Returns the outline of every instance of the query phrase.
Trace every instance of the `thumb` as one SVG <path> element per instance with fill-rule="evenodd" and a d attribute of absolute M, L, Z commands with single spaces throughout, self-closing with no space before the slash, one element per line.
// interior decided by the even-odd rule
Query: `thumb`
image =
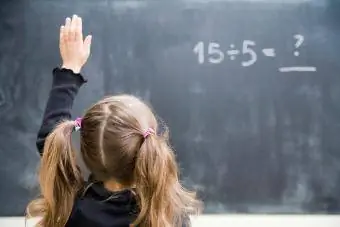
<path fill-rule="evenodd" d="M 90 54 L 91 49 L 92 37 L 93 36 L 89 35 L 85 38 L 84 43 L 84 48 L 87 53 Z"/>

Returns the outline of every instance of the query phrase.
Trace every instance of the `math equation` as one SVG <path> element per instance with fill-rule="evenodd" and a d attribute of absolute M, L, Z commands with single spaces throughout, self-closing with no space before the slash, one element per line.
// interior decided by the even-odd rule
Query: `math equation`
<path fill-rule="evenodd" d="M 201 41 L 196 44 L 193 49 L 194 54 L 197 56 L 197 60 L 199 64 L 209 63 L 212 64 L 220 64 L 228 58 L 232 61 L 236 59 L 238 55 L 242 55 L 244 60 L 240 63 L 244 67 L 250 67 L 256 63 L 260 54 L 266 57 L 272 58 L 276 57 L 276 53 L 274 48 L 263 48 L 259 54 L 254 50 L 256 45 L 255 41 L 249 40 L 244 40 L 241 49 L 237 49 L 235 45 L 233 44 L 230 45 L 230 49 L 225 51 L 223 49 L 219 43 L 213 42 L 205 43 Z M 296 65 L 292 66 L 279 67 L 278 72 L 315 72 L 317 71 L 316 67 L 312 66 L 305 66 Z M 304 41 L 304 36 L 297 34 L 294 35 L 295 43 L 294 45 L 295 49 L 293 54 L 297 58 L 300 54 L 299 50 Z"/>

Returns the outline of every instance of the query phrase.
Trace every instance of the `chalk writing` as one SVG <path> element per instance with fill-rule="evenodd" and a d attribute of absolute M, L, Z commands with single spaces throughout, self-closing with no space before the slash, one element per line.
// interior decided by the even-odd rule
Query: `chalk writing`
<path fill-rule="evenodd" d="M 254 47 L 256 45 L 254 41 L 249 40 L 245 40 L 243 43 L 243 46 L 242 51 L 243 55 L 249 55 L 249 60 L 247 61 L 243 61 L 241 66 L 248 67 L 254 64 L 257 60 L 257 55 L 255 51 L 251 48 Z"/>
<path fill-rule="evenodd" d="M 301 35 L 298 34 L 293 37 L 298 40 L 296 41 L 295 45 L 296 50 L 297 49 L 302 45 L 304 41 L 304 37 Z M 300 55 L 299 51 L 295 51 L 294 54 L 295 56 L 299 56 Z"/>
<path fill-rule="evenodd" d="M 256 50 L 256 42 L 252 40 L 245 40 L 242 42 L 242 46 L 241 50 L 237 49 L 234 44 L 230 44 L 230 50 L 225 50 L 218 42 L 211 42 L 205 43 L 202 41 L 199 42 L 194 46 L 193 51 L 197 56 L 198 63 L 201 64 L 207 63 L 214 64 L 219 64 L 224 61 L 226 56 L 228 56 L 230 60 L 234 60 L 238 57 L 242 57 L 241 65 L 244 67 L 249 67 L 255 64 L 258 59 L 258 55 L 255 50 Z M 316 67 L 312 66 L 285 66 L 278 69 L 279 72 L 313 72 L 317 71 Z M 295 49 L 293 55 L 297 57 L 300 55 L 299 49 L 304 43 L 305 37 L 297 33 L 294 37 L 295 41 L 294 45 Z M 277 56 L 275 48 L 266 47 L 266 48 L 261 49 L 264 57 L 268 57 L 273 58 Z"/>
<path fill-rule="evenodd" d="M 230 47 L 232 50 L 228 50 L 227 53 L 230 57 L 230 60 L 234 60 L 236 59 L 236 55 L 239 55 L 240 53 L 240 51 L 235 49 L 235 45 L 233 44 L 231 44 Z"/>
<path fill-rule="evenodd" d="M 208 44 L 208 54 L 207 52 L 208 58 L 208 62 L 213 64 L 217 64 L 221 63 L 224 59 L 224 54 L 220 49 L 220 44 L 212 42 Z M 205 51 L 204 44 L 203 42 L 199 42 L 194 48 L 194 52 L 198 55 L 198 61 L 201 65 L 202 64 L 205 62 Z"/>
<path fill-rule="evenodd" d="M 295 72 L 293 71 L 298 72 L 313 72 L 317 71 L 316 67 L 312 67 L 300 66 L 295 66 L 293 67 L 283 67 L 279 68 L 279 71 L 282 72 Z"/>
<path fill-rule="evenodd" d="M 266 49 L 262 49 L 263 54 L 268 57 L 275 57 L 276 56 L 275 49 L 271 48 L 264 48 Z"/>

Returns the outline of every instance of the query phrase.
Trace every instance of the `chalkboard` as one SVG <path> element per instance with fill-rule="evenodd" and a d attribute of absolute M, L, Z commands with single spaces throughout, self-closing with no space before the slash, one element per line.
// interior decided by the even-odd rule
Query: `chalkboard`
<path fill-rule="evenodd" d="M 205 213 L 336 213 L 340 211 L 340 5 L 338 0 L 176 0 L 171 1 L 131 0 L 85 0 L 63 1 L 41 0 L 4 0 L 0 6 L 0 169 L 0 216 L 12 215 L 23 215 L 25 206 L 30 199 L 37 195 L 36 171 L 39 161 L 35 146 L 35 139 L 51 84 L 51 70 L 60 63 L 58 48 L 58 31 L 65 17 L 75 13 L 83 17 L 85 32 L 93 35 L 92 57 L 83 72 L 90 81 L 81 91 L 75 103 L 74 114 L 78 117 L 85 108 L 105 95 L 123 93 L 132 93 L 149 101 L 171 129 L 171 139 L 180 163 L 182 180 L 188 187 L 196 189 L 205 203 Z"/>

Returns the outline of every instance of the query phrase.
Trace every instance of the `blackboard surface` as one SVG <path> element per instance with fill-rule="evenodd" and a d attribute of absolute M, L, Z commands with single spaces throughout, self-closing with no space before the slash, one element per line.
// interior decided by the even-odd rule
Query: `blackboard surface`
<path fill-rule="evenodd" d="M 5 0 L 0 3 L 0 179 L 0 216 L 22 215 L 27 202 L 37 194 L 36 170 L 39 160 L 35 147 L 35 139 L 51 83 L 51 70 L 60 63 L 58 48 L 58 37 L 59 27 L 65 17 L 75 13 L 83 17 L 85 31 L 93 33 L 93 48 L 91 59 L 83 72 L 90 81 L 81 91 L 76 101 L 74 110 L 75 116 L 80 115 L 83 109 L 104 95 L 122 93 L 132 93 L 150 101 L 159 115 L 167 122 L 172 131 L 172 140 L 181 164 L 182 178 L 186 185 L 198 190 L 205 202 L 207 213 L 243 212 L 248 213 L 331 213 L 340 211 L 340 34 L 340 2 L 335 0 L 225 0 L 141 1 L 85 0 L 63 1 L 41 0 Z"/>

